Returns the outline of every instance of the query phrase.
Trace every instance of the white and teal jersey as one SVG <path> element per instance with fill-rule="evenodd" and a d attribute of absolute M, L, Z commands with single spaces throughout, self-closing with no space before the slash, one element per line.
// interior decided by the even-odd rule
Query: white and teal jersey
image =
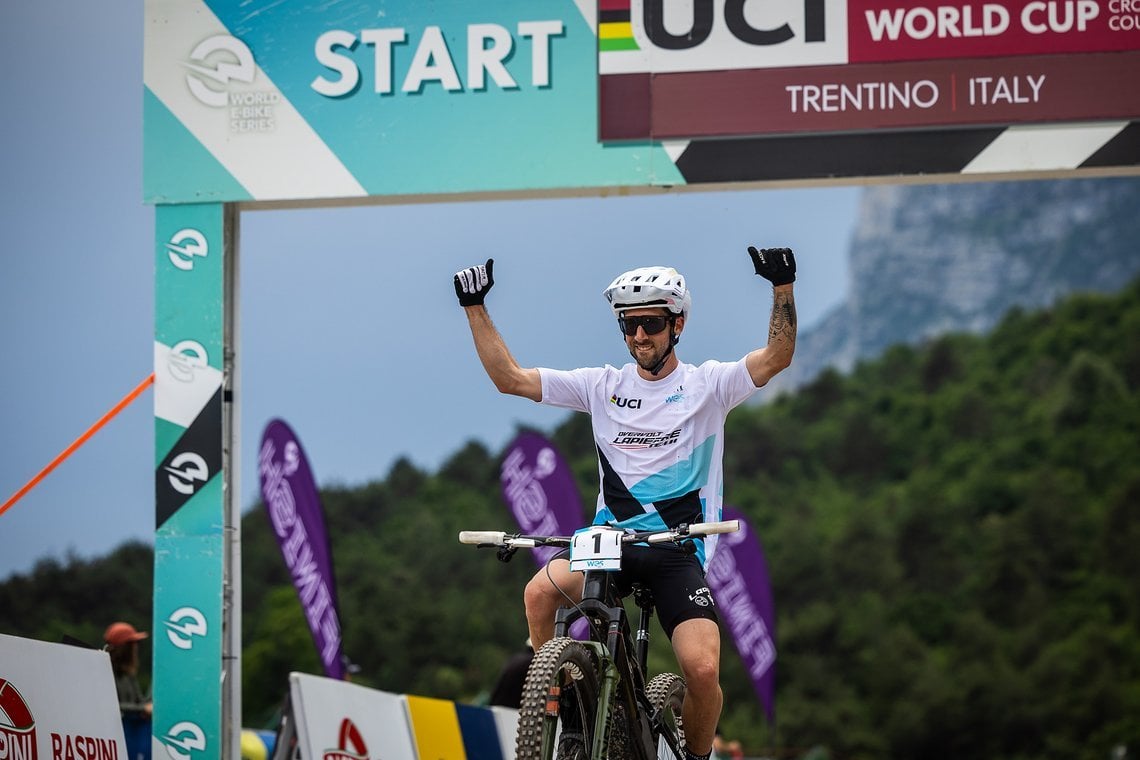
<path fill-rule="evenodd" d="M 651 382 L 641 378 L 632 362 L 619 369 L 610 366 L 563 371 L 541 368 L 542 403 L 588 413 L 591 417 L 601 484 L 594 523 L 638 530 L 656 530 L 681 524 L 720 520 L 723 488 L 722 468 L 724 425 L 727 413 L 757 391 L 742 359 L 731 363 L 709 361 L 697 366 L 681 363 L 667 376 Z M 703 543 L 698 542 L 698 555 L 703 565 L 711 555 L 716 536 L 709 536 L 707 556 Z"/>

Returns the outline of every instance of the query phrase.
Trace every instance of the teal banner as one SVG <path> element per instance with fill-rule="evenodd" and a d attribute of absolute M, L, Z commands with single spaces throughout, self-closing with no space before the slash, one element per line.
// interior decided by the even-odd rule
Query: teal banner
<path fill-rule="evenodd" d="M 591 0 L 502 0 L 492 3 L 446 0 L 424 3 L 360 0 L 145 0 L 144 193 L 147 202 L 162 203 L 434 195 L 685 184 L 666 149 L 646 142 L 604 146 L 598 142 L 596 7 Z"/>
<path fill-rule="evenodd" d="M 225 322 L 225 208 L 219 204 L 156 208 L 155 420 L 156 494 L 153 697 L 153 757 L 179 760 L 222 756 L 223 592 L 226 568 L 226 545 L 223 460 L 223 353 Z"/>
<path fill-rule="evenodd" d="M 151 203 L 343 200 L 371 197 L 442 201 L 489 195 L 527 197 L 790 180 L 824 181 L 851 177 L 1067 170 L 1136 165 L 1140 90 L 1097 84 L 1134 81 L 1140 62 L 1140 35 L 1128 0 L 1080 0 L 1087 29 L 1075 29 L 1072 17 L 1051 29 L 1042 23 L 1045 3 L 1029 2 L 1032 27 L 986 40 L 929 34 L 927 7 L 878 11 L 842 0 L 689 1 L 639 0 L 431 0 L 144 0 L 144 199 Z M 917 18 L 925 31 L 911 39 L 895 37 Z"/>

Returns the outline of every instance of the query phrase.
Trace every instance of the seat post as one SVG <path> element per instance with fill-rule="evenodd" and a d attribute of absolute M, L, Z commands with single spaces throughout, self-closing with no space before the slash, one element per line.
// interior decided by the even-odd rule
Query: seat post
<path fill-rule="evenodd" d="M 634 600 L 639 609 L 639 616 L 634 645 L 635 649 L 635 658 L 643 674 L 648 674 L 647 665 L 649 638 L 649 628 L 654 609 L 654 601 L 651 591 L 644 586 L 636 585 L 634 589 Z"/>

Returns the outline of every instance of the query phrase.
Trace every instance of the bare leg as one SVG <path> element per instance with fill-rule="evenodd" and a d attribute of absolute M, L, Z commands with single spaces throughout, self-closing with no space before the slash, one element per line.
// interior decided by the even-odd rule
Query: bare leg
<path fill-rule="evenodd" d="M 559 591 L 559 587 L 576 602 L 581 600 L 583 581 L 583 574 L 570 572 L 568 559 L 556 559 L 549 564 L 549 578 L 545 567 L 540 569 L 527 584 L 524 593 L 524 602 L 532 646 L 536 652 L 554 636 L 554 620 L 557 610 L 566 603 L 566 597 Z M 551 580 L 558 586 L 552 585 Z"/>
<path fill-rule="evenodd" d="M 682 715 L 686 744 L 689 750 L 695 754 L 704 754 L 710 751 L 722 706 L 722 694 L 719 683 L 720 637 L 719 627 L 715 622 L 706 619 L 692 619 L 680 623 L 674 631 L 672 639 L 673 647 L 686 684 L 686 692 L 682 711 Z"/>

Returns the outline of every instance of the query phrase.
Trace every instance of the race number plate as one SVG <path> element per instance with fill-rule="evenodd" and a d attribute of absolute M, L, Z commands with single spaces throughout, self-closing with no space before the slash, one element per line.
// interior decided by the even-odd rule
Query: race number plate
<path fill-rule="evenodd" d="M 575 531 L 571 544 L 570 569 L 577 572 L 592 570 L 615 571 L 620 569 L 620 561 L 623 532 L 606 526 L 591 526 Z"/>

